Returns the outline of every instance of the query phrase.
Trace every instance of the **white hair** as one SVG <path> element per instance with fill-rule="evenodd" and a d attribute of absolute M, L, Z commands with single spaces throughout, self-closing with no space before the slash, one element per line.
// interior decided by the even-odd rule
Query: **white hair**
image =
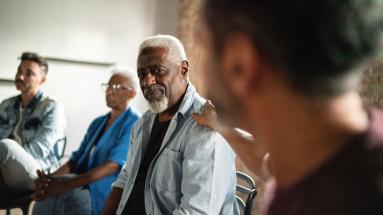
<path fill-rule="evenodd" d="M 163 97 L 158 101 L 150 101 L 150 102 L 148 101 L 149 106 L 152 111 L 152 112 L 156 113 L 160 113 L 166 110 L 167 109 L 169 104 L 168 103 L 169 101 L 167 97 Z"/>
<path fill-rule="evenodd" d="M 156 36 L 151 36 L 146 38 L 140 45 L 139 50 L 139 55 L 144 49 L 154 47 L 168 48 L 168 57 L 175 62 L 179 62 L 179 63 L 187 59 L 184 47 L 180 41 L 180 40 L 173 36 L 169 35 L 154 35 Z"/>
<path fill-rule="evenodd" d="M 128 67 L 120 66 L 116 66 L 111 69 L 112 76 L 115 75 L 120 75 L 127 78 L 130 82 L 130 86 L 136 91 L 138 91 L 139 87 L 139 83 L 138 78 L 136 72 L 132 69 Z"/>

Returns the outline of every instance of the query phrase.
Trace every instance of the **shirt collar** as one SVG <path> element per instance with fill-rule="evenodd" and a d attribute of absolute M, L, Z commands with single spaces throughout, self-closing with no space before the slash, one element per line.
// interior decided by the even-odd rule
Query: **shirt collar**
<path fill-rule="evenodd" d="M 38 90 L 38 91 L 34 97 L 33 97 L 31 101 L 27 106 L 25 109 L 29 109 L 34 107 L 38 101 L 42 98 L 43 94 L 42 90 Z M 18 95 L 16 99 L 14 108 L 18 110 L 20 106 L 21 100 L 21 95 Z"/>
<path fill-rule="evenodd" d="M 182 102 L 179 108 L 178 109 L 177 113 L 179 113 L 183 116 L 185 116 L 185 115 L 190 108 L 193 103 L 195 96 L 195 87 L 189 82 Z"/>

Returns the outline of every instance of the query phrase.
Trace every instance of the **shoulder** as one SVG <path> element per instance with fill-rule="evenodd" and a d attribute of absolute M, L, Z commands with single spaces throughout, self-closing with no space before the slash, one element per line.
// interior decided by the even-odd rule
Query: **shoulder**
<path fill-rule="evenodd" d="M 2 107 L 2 109 L 10 106 L 14 104 L 15 101 L 18 96 L 15 96 L 8 98 L 2 101 L 1 100 L 0 107 L 1 109 Z"/>
<path fill-rule="evenodd" d="M 155 114 L 152 111 L 148 110 L 144 112 L 141 116 L 137 122 L 135 127 L 142 127 L 144 122 L 144 121 L 148 121 L 153 118 L 154 118 Z"/>
<path fill-rule="evenodd" d="M 136 121 L 141 117 L 141 113 L 136 110 L 135 108 L 131 107 L 130 106 L 128 110 L 129 112 L 128 117 L 132 119 L 134 121 Z"/>
<path fill-rule="evenodd" d="M 203 126 L 199 124 L 194 120 L 193 121 L 192 114 L 195 113 L 200 113 L 202 107 L 206 101 L 205 99 L 201 97 L 196 93 L 194 94 L 190 108 L 185 112 L 183 116 L 184 124 L 183 126 L 187 128 L 188 131 L 190 131 L 190 135 L 194 136 L 198 134 L 205 136 L 206 135 L 210 136 L 214 136 L 218 133 L 213 130 L 207 127 Z M 198 137 L 193 137 L 196 138 Z"/>
<path fill-rule="evenodd" d="M 227 158 L 228 159 L 234 158 L 235 154 L 227 141 L 216 131 L 210 128 L 200 125 L 191 119 L 189 126 L 185 130 L 185 137 L 184 137 L 180 147 L 183 152 L 185 157 L 194 157 L 198 154 L 203 155 L 207 157 L 211 156 L 215 156 L 218 154 Z"/>
<path fill-rule="evenodd" d="M 200 112 L 203 105 L 205 104 L 206 100 L 206 99 L 202 97 L 196 92 L 193 94 L 192 101 L 192 102 L 188 112 L 186 113 L 189 115 L 191 115 L 188 117 L 191 117 L 192 112 L 193 113 Z"/>
<path fill-rule="evenodd" d="M 96 118 L 92 120 L 91 125 L 93 124 L 97 124 L 101 123 L 104 119 L 108 117 L 109 113 L 110 112 L 107 113 L 97 117 Z"/>
<path fill-rule="evenodd" d="M 135 112 L 138 114 L 135 114 L 134 118 L 135 118 L 132 129 L 132 137 L 137 137 L 142 130 L 144 122 L 145 121 L 149 119 L 153 116 L 153 113 L 149 110 L 147 111 L 141 115 L 139 112 Z"/>
<path fill-rule="evenodd" d="M 129 107 L 123 114 L 122 119 L 117 123 L 121 126 L 119 126 L 123 131 L 124 132 L 129 132 L 129 135 L 132 131 L 132 130 L 137 124 L 141 116 L 141 114 L 137 111 L 131 107 Z"/>
<path fill-rule="evenodd" d="M 190 106 L 183 116 L 181 120 L 183 121 L 182 128 L 179 132 L 183 132 L 182 136 L 184 137 L 182 147 L 186 153 L 190 153 L 203 152 L 210 153 L 217 150 L 221 152 L 225 152 L 234 155 L 234 153 L 229 145 L 225 139 L 216 131 L 212 129 L 202 125 L 193 120 L 192 115 L 194 113 L 200 113 L 202 108 L 206 101 L 205 99 L 195 92 L 192 97 L 192 101 Z"/>
<path fill-rule="evenodd" d="M 62 105 L 61 101 L 60 101 L 55 97 L 48 95 L 44 93 L 41 98 L 40 101 L 40 103 L 43 103 L 57 105 Z"/>
<path fill-rule="evenodd" d="M 52 110 L 62 110 L 63 112 L 63 106 L 62 102 L 57 99 L 57 98 L 43 94 L 41 98 L 39 100 L 37 106 L 41 111 L 41 109 Z"/>
<path fill-rule="evenodd" d="M 205 101 L 206 100 L 200 99 L 195 99 L 187 115 L 185 115 L 184 129 L 185 133 L 185 147 L 193 150 L 216 149 L 218 149 L 231 152 L 231 148 L 225 139 L 216 131 L 212 129 L 205 126 L 199 124 L 194 120 L 192 119 L 191 114 L 200 112 L 200 110 Z"/>
<path fill-rule="evenodd" d="M 201 125 L 196 122 L 191 118 L 188 119 L 188 124 L 186 128 L 187 134 L 187 138 L 190 142 L 197 143 L 202 146 L 203 145 L 213 144 L 216 142 L 222 142 L 226 143 L 226 140 L 216 131 L 210 128 Z"/>
<path fill-rule="evenodd" d="M 89 125 L 88 128 L 87 132 L 92 132 L 96 127 L 97 129 L 97 126 L 101 124 L 108 115 L 110 113 L 106 113 L 106 114 L 99 116 L 92 120 Z"/>

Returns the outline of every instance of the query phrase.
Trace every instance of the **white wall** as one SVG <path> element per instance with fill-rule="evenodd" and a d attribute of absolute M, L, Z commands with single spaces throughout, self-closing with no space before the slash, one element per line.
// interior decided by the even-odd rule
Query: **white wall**
<path fill-rule="evenodd" d="M 140 41 L 147 36 L 155 34 L 171 34 L 175 36 L 178 11 L 178 0 L 70 0 L 64 1 L 60 0 L 36 0 L 32 1 L 18 0 L 0 0 L 0 78 L 7 79 L 13 79 L 18 63 L 17 57 L 24 51 L 33 51 L 45 56 L 92 61 L 110 62 L 135 68 L 138 46 Z M 49 94 L 54 96 L 63 102 L 68 122 L 66 133 L 68 138 L 68 147 L 67 154 L 77 148 L 91 120 L 108 110 L 105 105 L 105 96 L 100 88 L 100 84 L 106 82 L 109 77 L 109 68 L 105 66 L 49 62 L 50 67 L 47 82 L 44 88 Z M 13 85 L 0 82 L 0 100 L 18 93 Z M 132 105 L 141 112 L 145 111 L 147 107 L 141 93 Z"/>

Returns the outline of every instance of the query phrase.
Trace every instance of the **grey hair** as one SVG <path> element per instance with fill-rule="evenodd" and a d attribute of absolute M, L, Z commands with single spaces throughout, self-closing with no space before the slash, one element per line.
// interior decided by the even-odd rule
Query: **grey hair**
<path fill-rule="evenodd" d="M 140 45 L 139 50 L 139 55 L 144 49 L 154 47 L 168 48 L 168 57 L 175 62 L 179 62 L 179 63 L 187 59 L 183 44 L 181 43 L 179 39 L 173 36 L 169 35 L 154 35 L 156 36 L 151 36 L 146 38 Z"/>
<path fill-rule="evenodd" d="M 139 87 L 139 83 L 138 78 L 136 72 L 132 69 L 128 67 L 122 66 L 116 66 L 111 69 L 111 74 L 114 75 L 120 75 L 127 78 L 130 82 L 130 86 L 136 91 L 138 91 Z"/>

